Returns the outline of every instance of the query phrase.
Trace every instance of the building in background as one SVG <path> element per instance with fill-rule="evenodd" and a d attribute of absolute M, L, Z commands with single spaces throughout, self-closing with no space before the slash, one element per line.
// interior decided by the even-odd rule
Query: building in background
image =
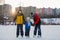
<path fill-rule="evenodd" d="M 60 8 L 58 9 L 56 9 L 57 16 L 58 15 L 60 15 Z"/>
<path fill-rule="evenodd" d="M 42 14 L 44 17 L 45 12 L 45 8 L 42 8 Z"/>
<path fill-rule="evenodd" d="M 4 8 L 2 6 L 4 5 L 0 5 L 0 16 L 4 15 L 3 14 L 2 8 Z"/>
<path fill-rule="evenodd" d="M 3 10 L 2 12 L 3 5 L 0 5 L 0 24 L 4 24 L 4 16 L 3 18 L 4 14 L 3 16 Z"/>
<path fill-rule="evenodd" d="M 3 5 L 3 9 L 4 17 L 8 16 L 6 17 L 10 17 L 12 12 L 12 8 L 11 5 L 7 4 L 5 4 Z"/>
<path fill-rule="evenodd" d="M 57 8 L 54 8 L 53 11 L 53 16 L 56 16 L 57 13 L 56 12 Z"/>
<path fill-rule="evenodd" d="M 48 7 L 50 8 L 47 8 L 47 15 L 50 15 L 51 17 L 52 13 L 52 8 Z"/>
<path fill-rule="evenodd" d="M 36 7 L 28 6 L 30 7 L 21 7 L 21 9 L 25 17 L 30 16 L 31 11 L 32 12 L 35 13 L 36 9 Z M 19 8 L 18 6 L 16 9 L 16 12 L 18 12 Z"/>
<path fill-rule="evenodd" d="M 5 16 L 3 16 L 5 20 L 4 19 L 4 24 L 6 24 L 6 22 L 11 22 L 13 20 L 12 17 L 12 9 L 11 5 L 7 4 L 4 4 L 3 7 L 3 15 Z"/>

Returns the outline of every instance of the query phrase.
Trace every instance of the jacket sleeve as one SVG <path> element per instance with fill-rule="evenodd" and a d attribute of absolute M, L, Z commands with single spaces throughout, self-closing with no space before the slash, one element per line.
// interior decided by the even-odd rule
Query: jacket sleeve
<path fill-rule="evenodd" d="M 14 22 L 16 20 L 17 16 L 17 14 L 14 19 Z"/>
<path fill-rule="evenodd" d="M 24 14 L 23 16 L 23 20 L 25 21 Z"/>
<path fill-rule="evenodd" d="M 23 19 L 24 25 L 26 21 L 25 22 L 25 18 L 23 14 Z"/>

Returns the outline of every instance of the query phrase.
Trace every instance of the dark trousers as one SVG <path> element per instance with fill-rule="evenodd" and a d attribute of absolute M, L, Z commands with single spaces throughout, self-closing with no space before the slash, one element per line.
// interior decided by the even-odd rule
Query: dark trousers
<path fill-rule="evenodd" d="M 17 38 L 19 36 L 19 32 L 21 32 L 21 36 L 23 37 L 23 24 L 18 24 L 17 27 L 17 33 L 16 31 Z"/>
<path fill-rule="evenodd" d="M 29 38 L 30 28 L 29 29 L 25 28 L 25 36 L 28 36 Z"/>
<path fill-rule="evenodd" d="M 34 29 L 34 35 L 36 35 L 37 34 L 37 30 L 38 30 L 38 35 L 42 36 L 41 35 L 41 29 L 40 24 L 37 24 Z"/>

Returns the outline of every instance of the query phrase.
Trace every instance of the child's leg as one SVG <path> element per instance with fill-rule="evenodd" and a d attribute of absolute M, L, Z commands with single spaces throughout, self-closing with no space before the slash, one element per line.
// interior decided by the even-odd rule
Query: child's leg
<path fill-rule="evenodd" d="M 41 35 L 41 28 L 39 24 L 38 26 L 38 35 L 42 36 Z"/>
<path fill-rule="evenodd" d="M 21 33 L 22 38 L 23 36 L 23 24 L 21 24 L 20 27 Z"/>
<path fill-rule="evenodd" d="M 28 37 L 30 34 L 30 27 L 28 30 Z"/>
<path fill-rule="evenodd" d="M 29 36 L 29 32 L 30 30 L 26 28 L 25 29 L 25 36 Z"/>
<path fill-rule="evenodd" d="M 27 29 L 25 27 L 25 36 L 27 36 Z"/>
<path fill-rule="evenodd" d="M 34 29 L 34 35 L 38 34 L 37 33 L 37 24 Z"/>
<path fill-rule="evenodd" d="M 16 34 L 18 38 L 19 35 L 19 25 L 17 25 L 17 31 Z"/>

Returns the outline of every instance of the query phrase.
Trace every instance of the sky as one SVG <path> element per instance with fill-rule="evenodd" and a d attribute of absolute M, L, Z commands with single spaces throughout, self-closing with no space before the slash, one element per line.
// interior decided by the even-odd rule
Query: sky
<path fill-rule="evenodd" d="M 42 7 L 49 8 L 47 7 L 56 8 L 60 8 L 60 0 L 5 0 L 6 5 L 7 4 L 11 4 L 13 6 L 11 7 L 16 7 L 20 5 L 24 7 L 30 6 L 34 6 L 38 8 L 44 8 Z"/>
<path fill-rule="evenodd" d="M 4 2 L 4 0 L 0 0 L 0 4 L 1 6 Z"/>

